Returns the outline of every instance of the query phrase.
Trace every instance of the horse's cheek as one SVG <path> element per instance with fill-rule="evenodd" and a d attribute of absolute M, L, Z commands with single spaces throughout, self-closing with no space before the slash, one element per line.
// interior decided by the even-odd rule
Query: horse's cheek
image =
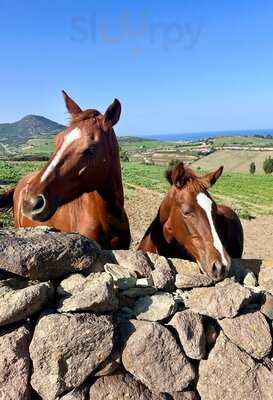
<path fill-rule="evenodd" d="M 165 239 L 167 243 L 171 243 L 173 239 L 173 234 L 171 226 L 168 224 L 168 220 L 164 225 L 163 230 L 163 234 Z"/>

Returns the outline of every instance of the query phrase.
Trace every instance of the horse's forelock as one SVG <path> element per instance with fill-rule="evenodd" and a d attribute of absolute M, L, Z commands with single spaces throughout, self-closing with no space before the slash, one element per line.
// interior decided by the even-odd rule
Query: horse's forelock
<path fill-rule="evenodd" d="M 183 163 L 183 172 L 180 178 L 182 179 L 183 177 L 183 189 L 191 190 L 197 193 L 206 191 L 206 188 L 203 182 L 202 183 L 202 178 L 197 175 L 193 170 L 188 167 Z M 165 177 L 170 184 L 170 185 L 174 185 L 173 178 L 173 174 L 178 167 L 182 163 L 178 161 L 171 164 L 165 172 Z"/>

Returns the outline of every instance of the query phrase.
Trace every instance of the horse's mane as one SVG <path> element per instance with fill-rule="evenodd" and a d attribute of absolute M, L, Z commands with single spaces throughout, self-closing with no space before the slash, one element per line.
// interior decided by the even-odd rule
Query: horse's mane
<path fill-rule="evenodd" d="M 176 160 L 171 162 L 169 166 L 165 172 L 165 177 L 170 184 L 170 185 L 174 185 L 180 188 L 190 189 L 197 193 L 201 191 L 205 191 L 206 187 L 202 181 L 202 177 L 198 176 L 195 172 L 181 161 Z"/>

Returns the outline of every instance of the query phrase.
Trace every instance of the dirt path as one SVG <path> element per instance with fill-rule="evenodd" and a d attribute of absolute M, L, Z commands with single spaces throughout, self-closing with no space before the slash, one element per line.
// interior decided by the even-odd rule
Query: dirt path
<path fill-rule="evenodd" d="M 132 247 L 135 248 L 141 239 L 153 218 L 155 217 L 162 199 L 163 195 L 144 188 L 133 187 L 126 189 L 126 210 L 127 210 L 131 226 L 132 234 Z M 269 216 L 260 216 L 255 219 L 250 221 L 242 220 L 244 231 L 245 241 L 243 258 L 273 258 L 273 217 Z"/>

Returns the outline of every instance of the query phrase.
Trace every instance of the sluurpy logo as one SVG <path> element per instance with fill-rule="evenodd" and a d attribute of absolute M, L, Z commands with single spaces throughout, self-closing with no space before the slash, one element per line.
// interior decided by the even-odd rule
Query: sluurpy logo
<path fill-rule="evenodd" d="M 109 45 L 121 45 L 126 42 L 130 44 L 133 52 L 141 52 L 145 45 L 156 46 L 166 51 L 169 51 L 176 46 L 185 51 L 189 51 L 195 48 L 199 41 L 204 25 L 200 22 L 193 23 L 181 20 L 173 21 L 160 21 L 149 17 L 145 12 L 138 15 L 134 15 L 127 11 L 125 11 L 110 21 L 106 17 L 94 12 L 88 16 L 75 16 L 70 19 L 70 39 L 80 44 L 89 44 L 94 46 L 103 43 Z"/>

